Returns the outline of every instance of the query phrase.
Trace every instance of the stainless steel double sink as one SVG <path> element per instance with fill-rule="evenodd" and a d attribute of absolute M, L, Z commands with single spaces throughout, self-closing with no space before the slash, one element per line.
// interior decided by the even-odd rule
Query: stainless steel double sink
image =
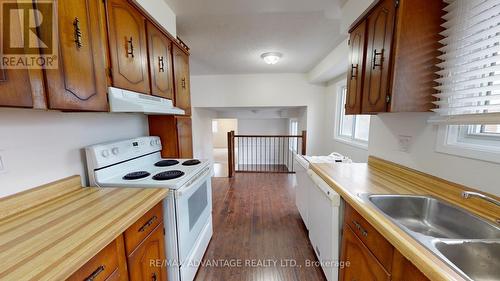
<path fill-rule="evenodd" d="M 500 227 L 461 208 L 429 196 L 397 195 L 379 195 L 359 194 L 360 198 L 376 207 L 391 220 L 402 229 L 431 251 L 467 280 L 500 280 Z"/>

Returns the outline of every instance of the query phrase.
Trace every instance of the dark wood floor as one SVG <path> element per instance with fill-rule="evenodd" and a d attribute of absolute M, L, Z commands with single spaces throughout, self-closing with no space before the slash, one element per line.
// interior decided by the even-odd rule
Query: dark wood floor
<path fill-rule="evenodd" d="M 306 261 L 317 261 L 313 251 L 308 241 L 307 234 L 295 205 L 293 182 L 293 175 L 285 174 L 237 174 L 234 179 L 222 178 L 214 178 L 212 182 L 214 210 L 214 234 L 195 280 L 200 281 L 305 281 L 326 280 L 320 268 L 306 266 Z"/>

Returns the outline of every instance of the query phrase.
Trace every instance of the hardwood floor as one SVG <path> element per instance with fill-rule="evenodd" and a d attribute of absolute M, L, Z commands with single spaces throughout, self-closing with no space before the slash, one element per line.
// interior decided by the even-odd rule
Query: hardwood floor
<path fill-rule="evenodd" d="M 320 267 L 306 266 L 307 261 L 317 261 L 307 237 L 307 233 L 295 205 L 294 190 L 293 185 L 294 175 L 282 174 L 249 174 L 237 174 L 233 179 L 223 178 L 216 178 L 212 180 L 214 212 L 214 234 L 195 280 L 200 281 L 314 281 L 322 281 L 326 280 Z"/>

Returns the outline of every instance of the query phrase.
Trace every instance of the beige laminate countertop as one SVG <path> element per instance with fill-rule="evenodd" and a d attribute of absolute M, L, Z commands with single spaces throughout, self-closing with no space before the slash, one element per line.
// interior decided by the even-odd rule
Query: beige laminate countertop
<path fill-rule="evenodd" d="M 144 214 L 168 195 L 166 189 L 114 188 L 85 188 L 81 187 L 80 177 L 76 176 L 5 198 L 0 199 L 0 280 L 64 280 L 115 239 Z"/>
<path fill-rule="evenodd" d="M 327 182 L 337 193 L 369 222 L 399 251 L 431 280 L 465 280 L 447 265 L 392 222 L 377 209 L 370 204 L 365 202 L 358 197 L 358 193 L 383 194 L 404 194 L 431 195 L 457 205 L 492 221 L 500 217 L 500 208 L 486 202 L 476 199 L 462 199 L 460 195 L 463 190 L 472 190 L 472 189 L 456 184 L 383 160 L 371 156 L 368 164 L 356 163 L 348 164 L 344 163 L 330 164 L 312 164 L 311 169 Z"/>

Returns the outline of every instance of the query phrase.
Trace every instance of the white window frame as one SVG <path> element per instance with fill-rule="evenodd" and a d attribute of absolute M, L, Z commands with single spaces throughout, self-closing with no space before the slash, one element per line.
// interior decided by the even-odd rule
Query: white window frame
<path fill-rule="evenodd" d="M 334 140 L 345 144 L 359 148 L 364 150 L 368 150 L 368 142 L 360 139 L 355 138 L 356 120 L 356 115 L 354 115 L 353 125 L 352 132 L 352 136 L 346 136 L 341 134 L 341 127 L 342 121 L 345 115 L 345 106 L 344 93 L 347 89 L 347 81 L 343 80 L 337 84 L 336 110 L 334 126 Z"/>
<path fill-rule="evenodd" d="M 440 125 L 438 129 L 437 136 L 436 151 L 442 153 L 496 163 L 500 163 L 500 137 L 488 135 L 471 134 L 467 132 L 469 126 L 447 125 Z"/>
<path fill-rule="evenodd" d="M 293 118 L 289 120 L 289 135 L 299 135 L 299 123 L 297 119 Z M 292 140 L 289 145 L 289 149 L 296 153 L 297 153 L 297 138 L 292 138 Z M 292 124 L 296 124 L 297 128 L 297 132 L 292 132 Z"/>

